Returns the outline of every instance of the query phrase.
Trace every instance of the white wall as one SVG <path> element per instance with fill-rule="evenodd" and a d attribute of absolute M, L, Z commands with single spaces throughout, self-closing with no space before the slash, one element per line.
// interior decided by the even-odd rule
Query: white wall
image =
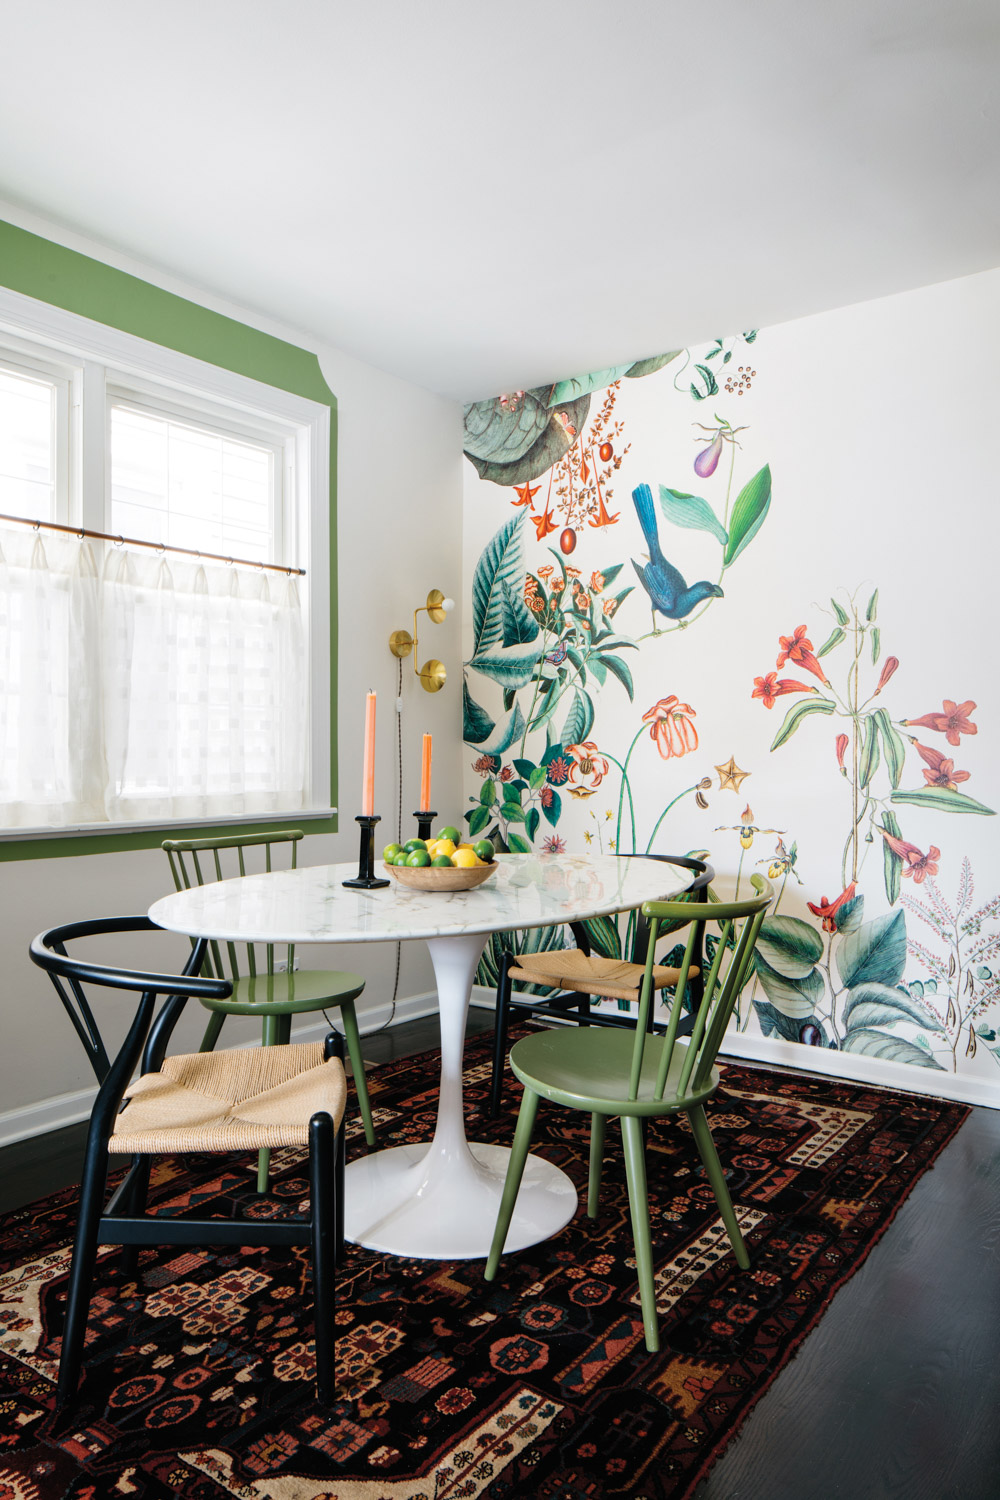
<path fill-rule="evenodd" d="M 3 218 L 314 352 L 338 401 L 339 705 L 339 834 L 307 838 L 301 860 L 314 864 L 358 858 L 356 815 L 360 802 L 363 703 L 368 688 L 378 691 L 376 802 L 387 840 L 394 831 L 396 812 L 396 661 L 387 648 L 391 630 L 412 624 L 412 612 L 433 586 L 458 598 L 461 578 L 461 412 L 456 406 L 283 326 L 1 205 Z M 61 1098 L 91 1086 L 88 1065 L 47 977 L 27 960 L 31 936 L 58 921 L 139 911 L 172 888 L 165 855 L 156 850 L 0 863 L 0 1035 L 0 1142 L 81 1117 L 89 1107 L 85 1099 Z M 402 730 L 403 826 L 413 831 L 411 813 L 417 802 L 421 735 L 434 733 L 434 790 L 441 815 L 454 816 L 445 789 L 460 786 L 460 626 L 454 614 L 442 626 L 423 625 L 420 645 L 449 665 L 450 679 L 440 694 L 427 695 L 415 680 L 409 660 L 404 663 Z M 315 949 L 301 957 L 315 966 L 350 968 L 366 976 L 367 988 L 359 1003 L 362 1029 L 385 1018 L 393 987 L 396 949 L 381 944 Z M 398 997 L 427 997 L 432 978 L 423 943 L 403 945 Z M 197 1046 L 205 1013 L 192 1004 L 177 1033 L 178 1044 Z M 251 1040 L 257 1031 L 254 1022 L 229 1021 L 223 1038 Z M 163 939 L 179 957 L 186 945 Z M 123 1002 L 111 999 L 106 1012 L 124 1009 Z"/>

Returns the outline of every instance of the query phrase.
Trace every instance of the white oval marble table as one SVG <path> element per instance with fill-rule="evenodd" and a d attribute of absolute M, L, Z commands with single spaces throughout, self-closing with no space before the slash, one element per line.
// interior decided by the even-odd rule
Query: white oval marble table
<path fill-rule="evenodd" d="M 474 890 L 449 894 L 423 893 L 397 885 L 370 891 L 345 888 L 342 882 L 358 873 L 351 864 L 309 867 L 218 882 L 162 898 L 149 908 L 150 919 L 168 930 L 226 940 L 285 943 L 427 940 L 438 989 L 441 1039 L 440 1099 L 434 1141 L 373 1152 L 347 1166 L 345 1226 L 348 1239 L 371 1248 L 416 1258 L 475 1258 L 488 1254 L 510 1149 L 466 1141 L 462 1096 L 462 1057 L 467 1013 L 476 970 L 488 936 L 493 932 L 557 924 L 634 908 L 649 899 L 670 899 L 688 884 L 683 872 L 660 861 L 599 855 L 500 855 L 496 874 Z M 553 1235 L 567 1223 L 577 1208 L 577 1192 L 567 1175 L 540 1157 L 530 1156 L 505 1248 L 518 1250 Z"/>

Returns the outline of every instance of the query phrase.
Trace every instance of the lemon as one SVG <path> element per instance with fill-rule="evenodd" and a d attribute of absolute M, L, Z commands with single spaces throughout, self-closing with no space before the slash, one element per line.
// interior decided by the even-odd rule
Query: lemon
<path fill-rule="evenodd" d="M 456 849 L 456 844 L 449 838 L 442 837 L 435 841 L 435 853 L 449 856 L 453 855 Z"/>
<path fill-rule="evenodd" d="M 482 863 L 470 846 L 459 846 L 451 857 L 453 865 L 458 868 L 472 868 Z"/>

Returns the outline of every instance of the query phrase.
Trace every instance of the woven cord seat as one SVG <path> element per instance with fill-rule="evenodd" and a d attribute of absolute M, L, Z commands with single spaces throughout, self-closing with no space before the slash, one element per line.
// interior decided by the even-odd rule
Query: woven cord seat
<path fill-rule="evenodd" d="M 511 979 L 523 983 L 567 989 L 592 996 L 637 1001 L 644 972 L 642 965 L 592 954 L 584 954 L 580 949 L 568 949 L 523 957 L 507 971 Z M 680 977 L 680 969 L 654 964 L 652 983 L 655 990 L 675 987 Z M 701 973 L 699 965 L 690 965 L 688 979 L 696 979 Z"/>
<path fill-rule="evenodd" d="M 344 1117 L 347 1093 L 342 1037 L 332 1030 L 325 1043 L 287 1044 L 165 1057 L 170 1036 L 189 997 L 224 1003 L 234 990 L 230 979 L 200 975 L 208 940 L 196 940 L 182 975 L 114 968 L 68 956 L 66 944 L 80 938 L 159 931 L 147 916 L 70 923 L 40 934 L 29 947 L 32 961 L 47 971 L 87 1053 L 100 1085 L 89 1126 L 63 1332 L 56 1400 L 58 1408 L 74 1400 L 79 1381 L 99 1243 L 123 1245 L 127 1270 L 134 1270 L 139 1245 L 187 1245 L 310 1246 L 313 1272 L 317 1396 L 324 1404 L 333 1399 L 335 1386 L 334 1303 L 336 1266 L 343 1250 Z M 145 1212 L 152 1155 L 193 1152 L 254 1154 L 288 1146 L 309 1148 L 309 1213 L 305 1219 L 194 1218 Z M 91 985 L 130 993 L 136 1011 L 116 1057 L 110 1059 L 86 992 Z M 130 1170 L 105 1204 L 109 1160 L 131 1156 Z"/>
<path fill-rule="evenodd" d="M 308 1145 L 310 1117 L 318 1111 L 328 1113 L 339 1131 L 346 1108 L 346 1076 L 339 1058 L 325 1059 L 322 1042 L 168 1057 L 159 1071 L 146 1074 L 131 1082 L 125 1093 L 126 1106 L 117 1117 L 107 1150 L 113 1154 L 149 1154 L 228 1151 L 238 1152 Z"/>

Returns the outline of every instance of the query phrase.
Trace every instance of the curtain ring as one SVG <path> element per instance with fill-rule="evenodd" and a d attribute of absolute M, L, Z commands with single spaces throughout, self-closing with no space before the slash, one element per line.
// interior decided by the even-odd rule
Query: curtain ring
<path fill-rule="evenodd" d="M 162 541 L 158 545 L 157 549 L 161 554 L 165 554 L 166 548 Z"/>
<path fill-rule="evenodd" d="M 32 528 L 34 532 L 39 533 L 41 525 L 40 521 L 37 520 L 33 522 Z"/>
<path fill-rule="evenodd" d="M 122 548 L 124 545 L 124 539 L 122 535 L 120 535 L 115 539 L 113 539 L 114 545 L 119 548 Z"/>
<path fill-rule="evenodd" d="M 81 527 L 78 533 L 78 540 L 83 541 L 86 537 L 87 534 L 84 528 Z"/>

